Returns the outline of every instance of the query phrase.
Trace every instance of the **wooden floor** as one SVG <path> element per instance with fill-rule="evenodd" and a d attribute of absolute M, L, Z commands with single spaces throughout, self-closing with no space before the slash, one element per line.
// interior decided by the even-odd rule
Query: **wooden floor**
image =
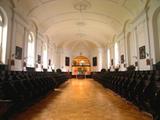
<path fill-rule="evenodd" d="M 99 84 L 98 83 L 91 79 L 83 79 L 79 80 L 73 79 L 71 80 L 70 80 L 57 90 L 55 91 L 38 103 L 34 105 L 25 111 L 26 112 L 19 113 L 19 115 L 15 115 L 12 119 L 13 120 L 151 120 L 153 119 L 149 116 L 141 112 L 134 106 L 128 103 L 117 95 L 108 89 L 104 88 Z"/>

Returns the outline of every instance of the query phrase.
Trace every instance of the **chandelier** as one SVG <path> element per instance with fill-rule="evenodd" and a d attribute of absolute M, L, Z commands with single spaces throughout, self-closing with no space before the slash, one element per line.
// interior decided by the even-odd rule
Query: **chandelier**
<path fill-rule="evenodd" d="M 84 21 L 83 16 L 83 12 L 90 8 L 91 6 L 90 2 L 89 2 L 86 0 L 81 0 L 77 1 L 74 5 L 74 9 L 78 11 L 80 15 L 79 20 L 76 24 L 78 25 L 78 33 L 75 35 L 79 36 L 80 40 L 84 35 L 85 37 L 85 33 L 81 30 L 81 27 L 86 25 L 86 23 Z"/>

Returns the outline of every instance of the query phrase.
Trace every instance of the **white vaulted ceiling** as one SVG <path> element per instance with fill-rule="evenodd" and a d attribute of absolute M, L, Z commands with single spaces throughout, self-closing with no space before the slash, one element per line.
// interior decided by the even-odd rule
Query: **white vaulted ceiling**
<path fill-rule="evenodd" d="M 11 1 L 15 4 L 15 9 L 27 18 L 35 20 L 39 30 L 53 39 L 58 46 L 63 47 L 68 47 L 73 49 L 82 42 L 86 47 L 94 48 L 92 47 L 101 47 L 106 45 L 107 41 L 112 40 L 114 35 L 120 33 L 122 30 L 124 25 L 127 20 L 131 20 L 139 14 L 144 8 L 147 0 L 15 0 Z"/>

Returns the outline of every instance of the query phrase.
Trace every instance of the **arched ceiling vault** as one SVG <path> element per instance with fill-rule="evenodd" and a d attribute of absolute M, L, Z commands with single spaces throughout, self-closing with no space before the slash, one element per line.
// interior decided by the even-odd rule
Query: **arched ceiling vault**
<path fill-rule="evenodd" d="M 107 41 L 111 41 L 114 35 L 123 31 L 124 25 L 127 20 L 131 20 L 139 14 L 144 8 L 148 0 L 11 0 L 15 7 L 15 10 L 20 11 L 20 14 L 27 18 L 36 20 L 37 25 L 40 31 L 46 34 L 55 41 L 58 46 L 63 47 L 70 47 L 74 42 L 74 46 L 79 45 L 79 42 L 84 44 L 88 48 L 98 47 L 106 45 Z"/>
<path fill-rule="evenodd" d="M 67 48 L 71 48 L 69 49 L 74 50 L 75 49 L 77 45 L 81 43 L 81 44 L 85 45 L 85 47 L 89 48 L 87 49 L 92 48 L 93 51 L 93 48 L 99 48 L 103 45 L 100 45 L 99 43 L 87 40 L 83 40 L 77 39 L 79 40 L 74 41 L 76 40 L 69 40 L 66 42 L 61 44 L 64 45 L 60 47 Z M 72 43 L 72 47 L 71 45 Z"/>

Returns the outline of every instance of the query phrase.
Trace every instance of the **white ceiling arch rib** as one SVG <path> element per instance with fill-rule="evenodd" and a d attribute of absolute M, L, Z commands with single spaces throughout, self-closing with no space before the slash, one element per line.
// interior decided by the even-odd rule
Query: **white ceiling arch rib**
<path fill-rule="evenodd" d="M 84 12 L 83 15 L 85 20 L 87 15 L 91 15 L 102 16 L 107 19 L 111 19 L 115 21 L 117 23 L 121 25 L 122 25 L 122 21 L 121 21 L 117 18 L 115 16 L 111 16 L 106 14 L 93 12 Z M 64 12 L 66 13 L 61 13 L 56 15 L 52 15 L 47 18 L 43 19 L 44 20 L 40 22 L 43 23 L 44 23 L 49 21 L 53 19 L 59 18 L 66 15 L 68 16 L 69 15 L 77 15 L 79 17 L 80 16 L 79 12 Z"/>
<path fill-rule="evenodd" d="M 83 46 L 87 51 L 91 52 L 93 49 L 90 49 L 92 46 L 93 48 L 97 48 L 97 45 L 95 45 L 92 42 L 86 41 L 85 42 L 84 41 L 78 40 L 77 41 L 72 43 L 73 44 L 70 48 L 73 51 L 77 49 L 77 46 Z M 68 46 L 65 46 L 64 48 L 68 48 Z M 73 43 L 74 43 L 74 44 Z M 69 44 L 68 44 L 69 45 Z"/>
<path fill-rule="evenodd" d="M 73 26 L 73 24 L 76 25 L 78 30 L 79 27 L 78 26 L 78 23 L 82 22 L 81 23 L 85 25 L 83 26 L 86 26 L 88 22 L 92 22 L 97 23 L 100 25 L 96 27 L 100 28 L 98 27 L 102 26 L 103 27 L 109 27 L 110 29 L 114 28 L 112 27 L 112 23 L 109 24 L 106 22 L 94 19 L 88 19 L 88 18 L 83 21 L 81 21 L 78 19 L 71 19 L 73 18 L 69 19 L 53 22 L 55 21 L 52 21 L 52 26 L 46 25 L 43 27 L 43 32 L 46 32 L 50 30 L 50 29 L 54 29 L 56 24 L 57 27 L 58 24 L 62 24 L 66 22 L 68 23 L 70 22 L 74 23 L 71 25 L 69 26 Z M 120 27 L 119 23 L 118 25 L 117 23 L 116 25 Z M 60 29 L 58 28 L 57 28 L 56 31 Z M 62 29 L 66 27 L 64 25 L 64 27 Z M 117 32 L 117 29 L 116 30 Z"/>
<path fill-rule="evenodd" d="M 29 15 L 33 13 L 35 11 L 37 11 L 35 10 L 47 4 L 50 4 L 55 2 L 58 0 L 37 0 L 40 2 L 36 4 L 38 5 L 32 6 L 32 8 L 28 11 L 27 15 Z M 100 1 L 104 1 L 108 3 L 109 2 L 116 5 L 124 7 L 129 13 L 133 14 L 131 10 L 126 7 L 125 8 L 125 4 L 127 0 L 118 0 L 120 1 L 114 0 L 102 0 Z M 142 0 L 139 1 L 142 3 L 144 3 L 144 1 Z"/>
<path fill-rule="evenodd" d="M 67 36 L 67 40 L 62 40 L 66 38 L 66 36 L 62 36 L 65 38 L 59 38 L 58 36 L 57 40 L 58 39 L 56 42 L 58 47 L 62 47 L 66 48 L 69 47 L 69 49 L 71 45 L 72 46 L 75 42 L 80 41 L 83 43 L 84 42 L 90 43 L 90 46 L 92 46 L 92 48 L 95 47 L 99 47 L 99 48 L 103 46 L 104 48 L 103 44 L 104 46 L 103 42 L 97 40 L 100 38 L 94 38 L 91 36 L 90 36 L 79 38 L 78 39 L 76 35 L 74 38 L 69 36 L 68 38 Z"/>
<path fill-rule="evenodd" d="M 38 0 L 41 2 L 31 8 L 28 12 L 27 14 L 28 16 L 34 11 L 40 7 L 44 5 L 49 4 L 52 2 L 55 2 L 57 0 Z"/>
<path fill-rule="evenodd" d="M 68 48 L 68 47 L 73 48 L 73 45 L 74 47 L 76 43 L 79 42 L 85 43 L 89 45 L 86 46 L 89 47 L 95 48 L 93 47 L 99 48 L 103 46 L 99 43 L 93 40 L 92 41 L 90 40 L 84 39 L 86 40 L 78 39 L 76 40 L 70 39 L 66 42 L 63 41 L 63 43 L 59 45 L 64 45 L 59 47 Z M 72 47 L 70 45 L 72 44 Z"/>

